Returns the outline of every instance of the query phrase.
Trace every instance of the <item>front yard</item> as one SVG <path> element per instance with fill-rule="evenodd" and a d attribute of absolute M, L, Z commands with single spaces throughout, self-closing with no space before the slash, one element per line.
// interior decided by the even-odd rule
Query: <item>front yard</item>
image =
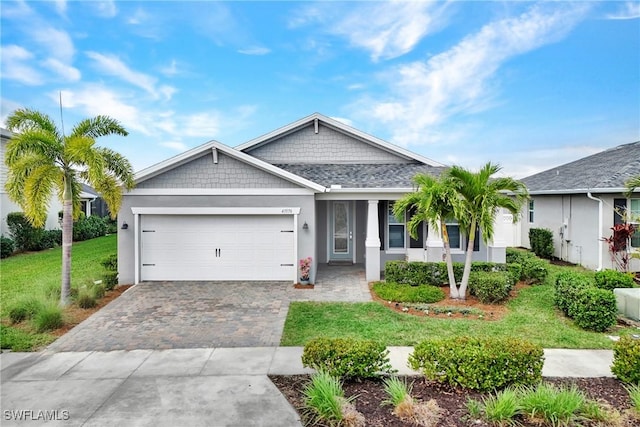
<path fill-rule="evenodd" d="M 529 340 L 546 348 L 611 349 L 613 342 L 607 335 L 628 335 L 639 331 L 629 327 L 617 327 L 606 333 L 589 332 L 581 329 L 554 307 L 554 292 L 553 285 L 556 274 L 570 267 L 550 266 L 550 275 L 543 285 L 523 287 L 516 296 L 506 303 L 507 313 L 501 320 L 488 320 L 488 315 L 484 320 L 460 318 L 450 318 L 445 314 L 435 317 L 420 317 L 394 311 L 377 302 L 363 303 L 336 303 L 292 302 L 286 321 L 281 346 L 302 346 L 311 339 L 318 337 L 350 337 L 380 341 L 389 346 L 412 346 L 425 339 L 468 335 L 502 337 L 513 336 Z"/>
<path fill-rule="evenodd" d="M 59 293 L 61 278 L 61 247 L 38 252 L 21 254 L 0 260 L 0 270 L 2 278 L 2 285 L 0 291 L 1 306 L 0 313 L 2 320 L 0 337 L 2 348 L 10 348 L 16 351 L 35 350 L 50 343 L 56 339 L 55 333 L 36 333 L 28 324 L 12 325 L 8 318 L 9 311 L 17 301 L 27 296 L 35 296 L 54 301 Z M 73 244 L 72 259 L 72 288 L 77 288 L 101 279 L 104 270 L 100 262 L 111 254 L 116 253 L 117 247 L 117 235 L 110 235 Z M 74 308 L 69 308 L 64 314 L 68 321 Z"/>

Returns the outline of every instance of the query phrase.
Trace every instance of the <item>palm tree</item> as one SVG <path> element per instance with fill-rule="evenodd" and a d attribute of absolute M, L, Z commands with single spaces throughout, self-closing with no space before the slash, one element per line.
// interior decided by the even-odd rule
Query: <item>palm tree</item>
<path fill-rule="evenodd" d="M 408 225 L 410 234 L 413 238 L 417 238 L 417 232 L 423 221 L 427 222 L 436 230 L 441 229 L 445 253 L 451 298 L 460 298 L 454 274 L 449 241 L 446 224 L 446 219 L 455 217 L 455 210 L 458 205 L 459 197 L 445 175 L 439 178 L 424 174 L 418 174 L 413 178 L 417 188 L 415 192 L 406 194 L 403 198 L 396 201 L 393 206 L 393 213 L 399 220 L 404 221 L 405 213 L 412 212 Z"/>
<path fill-rule="evenodd" d="M 61 306 L 69 304 L 73 219 L 80 216 L 80 199 L 81 181 L 87 182 L 102 196 L 109 208 L 112 218 L 116 216 L 122 201 L 122 186 L 128 189 L 134 188 L 133 170 L 127 159 L 111 149 L 95 146 L 95 138 L 115 134 L 125 136 L 129 133 L 115 120 L 106 116 L 99 116 L 81 121 L 74 126 L 69 136 L 64 135 L 49 116 L 34 110 L 18 109 L 7 118 L 7 127 L 16 133 L 7 145 L 5 162 L 8 167 L 8 175 L 5 187 L 10 198 L 21 206 L 28 220 L 36 227 L 42 227 L 45 223 L 49 202 L 54 190 L 63 201 Z"/>
<path fill-rule="evenodd" d="M 628 180 L 625 185 L 627 190 L 625 194 L 629 197 L 631 197 L 633 192 L 636 188 L 640 188 L 640 174 L 639 176 L 633 177 Z"/>
<path fill-rule="evenodd" d="M 528 197 L 528 193 L 524 184 L 509 177 L 491 179 L 502 168 L 489 162 L 476 173 L 471 172 L 459 166 L 453 166 L 448 173 L 452 184 L 459 195 L 463 205 L 463 209 L 458 209 L 456 218 L 460 224 L 461 228 L 468 237 L 468 242 L 463 275 L 460 288 L 460 298 L 465 299 L 469 279 L 476 229 L 480 228 L 483 241 L 486 243 L 493 238 L 495 220 L 498 208 L 504 208 L 510 211 L 514 216 L 515 221 L 522 205 Z"/>

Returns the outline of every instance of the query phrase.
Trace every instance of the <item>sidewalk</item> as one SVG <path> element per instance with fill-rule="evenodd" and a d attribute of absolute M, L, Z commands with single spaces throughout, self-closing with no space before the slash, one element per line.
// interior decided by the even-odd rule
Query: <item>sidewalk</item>
<path fill-rule="evenodd" d="M 302 347 L 254 347 L 250 348 L 226 348 L 114 351 L 110 352 L 4 353 L 0 356 L 2 426 L 26 425 L 30 422 L 13 420 L 18 416 L 38 418 L 38 425 L 89 426 L 127 426 L 134 425 L 159 427 L 180 425 L 201 426 L 300 426 L 298 414 L 269 380 L 267 375 L 288 375 L 312 373 L 301 364 Z M 609 367 L 612 361 L 612 350 L 545 350 L 544 376 L 583 377 L 612 376 Z M 409 347 L 389 347 L 391 363 L 401 376 L 417 374 L 406 366 L 407 357 L 413 349 Z M 51 417 L 58 421 L 44 423 L 42 417 Z"/>

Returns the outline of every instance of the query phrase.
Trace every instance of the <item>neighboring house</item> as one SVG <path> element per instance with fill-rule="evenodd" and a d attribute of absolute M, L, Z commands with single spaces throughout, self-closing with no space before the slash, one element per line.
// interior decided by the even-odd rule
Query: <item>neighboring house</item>
<path fill-rule="evenodd" d="M 413 190 L 412 177 L 418 173 L 439 174 L 446 168 L 441 164 L 369 135 L 335 120 L 316 113 L 234 148 L 212 141 L 136 173 L 136 188 L 126 193 L 118 217 L 119 224 L 118 251 L 119 279 L 121 283 L 161 280 L 283 280 L 295 282 L 299 279 L 298 261 L 309 256 L 314 259 L 310 278 L 314 281 L 318 263 L 365 264 L 367 280 L 378 280 L 385 261 L 409 258 L 441 262 L 443 253 L 441 236 L 424 224 L 416 241 L 409 237 L 405 221 L 398 221 L 391 213 L 392 202 Z M 487 246 L 479 244 L 473 254 L 476 260 L 505 262 L 505 245 L 497 239 Z M 456 259 L 463 261 L 465 240 L 453 222 L 449 230 Z"/>
<path fill-rule="evenodd" d="M 624 220 L 616 211 L 626 210 L 634 217 L 640 217 L 640 188 L 636 189 L 631 198 L 625 197 L 625 183 L 632 177 L 640 175 L 640 141 L 623 145 L 547 170 L 523 179 L 531 195 L 528 209 L 524 209 L 521 224 L 522 245 L 530 248 L 528 234 L 530 228 L 548 228 L 554 233 L 555 257 L 593 269 L 614 268 L 607 246 L 601 239 L 612 235 L 611 226 Z M 631 241 L 632 251 L 640 251 L 640 233 L 636 233 Z M 632 271 L 640 271 L 640 261 L 634 259 L 630 266 Z"/>
<path fill-rule="evenodd" d="M 9 230 L 7 224 L 7 216 L 9 213 L 22 211 L 21 207 L 9 199 L 5 187 L 8 171 L 5 162 L 5 157 L 6 145 L 12 137 L 13 133 L 6 129 L 0 128 L 1 141 L 0 147 L 0 231 L 3 236 L 9 236 Z M 98 196 L 95 190 L 87 185 L 83 184 L 83 189 L 80 196 L 83 210 L 87 215 L 96 214 L 100 215 L 101 209 L 99 208 L 101 200 Z M 60 229 L 59 216 L 59 212 L 62 211 L 62 204 L 56 194 L 51 199 L 45 225 L 45 229 Z M 97 211 L 95 206 L 97 201 Z"/>

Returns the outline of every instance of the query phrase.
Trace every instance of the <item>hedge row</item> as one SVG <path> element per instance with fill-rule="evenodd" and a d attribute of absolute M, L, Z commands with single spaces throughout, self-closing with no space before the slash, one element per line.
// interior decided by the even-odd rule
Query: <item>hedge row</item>
<path fill-rule="evenodd" d="M 515 263 L 522 265 L 520 280 L 524 281 L 529 284 L 543 284 L 549 274 L 548 261 L 538 258 L 534 253 L 523 250 L 511 248 L 506 248 L 506 261 L 508 264 Z"/>
<path fill-rule="evenodd" d="M 409 364 L 412 369 L 419 370 L 429 379 L 447 383 L 453 385 L 483 391 L 489 391 L 513 385 L 534 385 L 541 381 L 541 377 L 543 362 L 543 347 L 515 338 L 493 338 L 457 337 L 451 338 L 428 340 L 419 343 L 409 357 Z"/>
<path fill-rule="evenodd" d="M 581 328 L 598 332 L 603 332 L 616 323 L 617 315 L 616 299 L 612 291 L 598 288 L 590 277 L 580 273 L 571 271 L 567 271 L 557 274 L 555 286 L 555 304 Z"/>
<path fill-rule="evenodd" d="M 445 262 L 418 262 L 396 261 L 387 261 L 385 265 L 385 281 L 414 286 L 424 285 L 441 286 L 448 283 L 447 266 Z M 510 281 L 514 284 L 518 281 L 521 273 L 521 266 L 498 263 L 486 262 L 473 262 L 471 268 L 471 272 L 507 272 L 510 277 Z M 453 264 L 454 274 L 456 278 L 461 279 L 463 274 L 464 264 L 455 262 Z"/>

